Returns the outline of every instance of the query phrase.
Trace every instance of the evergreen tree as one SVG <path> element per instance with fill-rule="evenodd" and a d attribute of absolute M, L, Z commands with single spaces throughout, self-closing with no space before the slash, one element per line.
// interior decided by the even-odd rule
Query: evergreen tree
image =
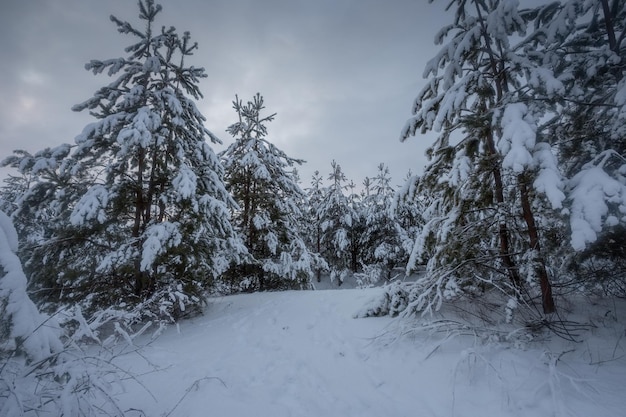
<path fill-rule="evenodd" d="M 418 193 L 419 185 L 419 177 L 413 174 L 409 170 L 403 184 L 394 195 L 392 203 L 392 209 L 400 227 L 403 250 L 405 254 L 404 265 L 412 265 L 413 269 L 416 265 L 416 262 L 411 262 L 409 257 L 415 245 L 414 244 L 424 224 L 424 220 L 423 213 L 425 204 L 423 196 Z M 410 269 L 406 273 L 411 274 Z"/>
<path fill-rule="evenodd" d="M 339 286 L 353 268 L 352 235 L 352 230 L 356 214 L 353 210 L 349 199 L 344 193 L 347 187 L 345 184 L 347 180 L 339 164 L 333 160 L 331 164 L 332 171 L 328 178 L 330 182 L 319 209 L 322 237 L 321 241 L 323 246 L 322 255 L 328 263 L 331 274 L 331 282 L 337 280 Z"/>
<path fill-rule="evenodd" d="M 564 86 L 547 65 L 530 52 L 543 40 L 545 19 L 549 21 L 554 4 L 530 10 L 519 10 L 517 2 L 491 2 L 458 0 L 450 3 L 456 7 L 454 23 L 442 29 L 436 38 L 438 42 L 449 41 L 427 66 L 425 75 L 432 77 L 416 100 L 413 111 L 415 115 L 407 124 L 400 137 L 404 140 L 419 131 L 439 131 L 439 137 L 429 152 L 431 160 L 420 182 L 420 187 L 430 205 L 425 209 L 426 224 L 413 252 L 412 262 L 429 255 L 428 277 L 413 304 L 416 309 L 437 307 L 446 298 L 475 290 L 486 285 L 509 289 L 505 291 L 509 296 L 518 298 L 539 286 L 544 314 L 556 311 L 540 233 L 543 212 L 549 219 L 564 201 L 563 184 L 552 149 L 542 136 L 541 119 L 548 115 Z M 534 31 L 527 32 L 530 21 L 538 25 Z M 509 284 L 501 281 L 506 275 Z"/>
<path fill-rule="evenodd" d="M 86 297 L 89 292 L 89 274 L 81 275 L 81 271 L 90 271 L 96 268 L 96 259 L 79 255 L 80 249 L 76 252 L 80 242 L 86 246 L 92 243 L 87 237 L 81 236 L 70 224 L 71 209 L 81 194 L 86 193 L 90 184 L 95 180 L 88 171 L 72 171 L 69 156 L 73 146 L 67 144 L 63 144 L 54 148 L 47 148 L 32 155 L 26 151 L 16 150 L 14 154 L 3 161 L 2 165 L 14 167 L 22 177 L 14 177 L 20 184 L 17 193 L 11 192 L 11 187 L 3 189 L 3 198 L 11 201 L 8 212 L 15 221 L 15 226 L 20 237 L 19 256 L 25 260 L 24 269 L 30 278 L 29 285 L 35 296 L 32 298 L 43 306 L 55 311 L 57 303 L 83 301 L 83 308 L 92 305 L 94 296 Z M 97 281 L 92 282 L 97 286 Z"/>
<path fill-rule="evenodd" d="M 402 245 L 404 232 L 398 222 L 393 209 L 393 200 L 395 192 L 391 185 L 391 180 L 389 170 L 384 164 L 379 164 L 377 176 L 373 180 L 368 179 L 364 182 L 365 194 L 362 205 L 364 221 L 364 229 L 360 236 L 359 245 L 362 249 L 361 264 L 374 268 L 379 274 L 378 278 L 389 280 L 391 276 L 391 271 L 405 259 L 405 253 Z"/>
<path fill-rule="evenodd" d="M 231 269 L 230 275 L 236 279 L 247 279 L 252 289 L 264 289 L 307 288 L 315 271 L 324 265 L 321 258 L 309 250 L 300 234 L 301 207 L 306 196 L 299 186 L 290 169 L 304 162 L 288 156 L 267 140 L 267 123 L 275 119 L 275 114 L 260 116 L 264 106 L 263 97 L 258 94 L 245 105 L 237 97 L 233 104 L 239 120 L 227 129 L 236 140 L 220 155 L 224 164 L 228 188 L 240 207 L 233 212 L 233 220 L 253 259 Z"/>
<path fill-rule="evenodd" d="M 28 246 L 39 243 L 47 226 L 52 220 L 49 215 L 52 211 L 51 207 L 35 207 L 34 203 L 23 207 L 22 202 L 31 191 L 38 183 L 38 178 L 45 175 L 46 168 L 40 165 L 35 174 L 33 164 L 36 160 L 45 161 L 41 154 L 45 154 L 48 150 L 39 153 L 34 157 L 28 152 L 18 149 L 14 154 L 0 163 L 3 166 L 11 165 L 18 170 L 19 175 L 10 174 L 4 181 L 4 185 L 0 189 L 0 210 L 15 218 L 15 226 L 22 241 L 21 246 Z M 42 189 L 38 201 L 45 201 L 50 199 L 46 195 L 46 190 Z M 23 166 L 17 166 L 18 160 Z M 49 172 L 54 174 L 54 168 Z"/>
<path fill-rule="evenodd" d="M 322 253 L 322 229 L 321 208 L 327 191 L 323 184 L 323 180 L 321 174 L 316 170 L 312 176 L 311 185 L 306 191 L 306 195 L 307 209 L 304 217 L 303 228 L 308 247 L 314 252 L 320 254 Z M 321 273 L 329 267 L 324 260 L 325 265 L 324 269 L 318 267 L 315 272 L 317 282 L 321 282 Z"/>
<path fill-rule="evenodd" d="M 566 92 L 559 102 L 561 109 L 548 125 L 546 134 L 558 150 L 560 167 L 566 180 L 568 219 L 570 236 L 561 240 L 561 252 L 565 253 L 569 270 L 587 289 L 596 287 L 621 295 L 626 294 L 626 282 L 623 275 L 626 270 L 626 254 L 623 236 L 626 229 L 625 207 L 626 203 L 626 143 L 623 139 L 626 133 L 626 4 L 623 0 L 601 0 L 585 2 L 571 0 L 554 7 L 551 18 L 547 26 L 543 56 L 548 56 L 561 76 Z"/>
<path fill-rule="evenodd" d="M 229 209 L 235 205 L 223 184 L 223 168 L 206 140 L 219 144 L 218 139 L 203 126 L 204 118 L 193 102 L 201 97 L 197 82 L 207 76 L 204 69 L 186 65 L 186 61 L 197 47 L 187 31 L 180 37 L 173 27 L 157 29 L 154 23 L 162 8 L 151 0 L 141 0 L 139 17 L 145 24 L 144 31 L 111 16 L 120 33 L 136 37 L 136 42 L 127 47 L 128 57 L 102 61 L 93 60 L 85 66 L 95 74 L 105 73 L 115 77 L 113 82 L 99 89 L 92 98 L 74 107 L 75 111 L 89 110 L 97 121 L 86 126 L 73 147 L 65 145 L 42 153 L 35 158 L 16 156 L 10 163 L 39 177 L 27 193 L 18 212 L 28 211 L 30 203 L 39 209 L 46 203 L 55 219 L 38 247 L 34 249 L 27 264 L 34 281 L 47 283 L 60 301 L 81 302 L 89 308 L 146 303 L 145 308 L 157 315 L 176 316 L 189 306 L 200 303 L 199 296 L 244 250 L 238 242 L 229 220 Z"/>
<path fill-rule="evenodd" d="M 361 237 L 365 230 L 366 222 L 362 193 L 357 192 L 356 185 L 353 180 L 350 180 L 346 187 L 350 210 L 352 214 L 352 226 L 348 229 L 350 260 L 350 268 L 353 273 L 355 273 L 359 271 L 361 267 L 364 248 L 361 244 Z"/>

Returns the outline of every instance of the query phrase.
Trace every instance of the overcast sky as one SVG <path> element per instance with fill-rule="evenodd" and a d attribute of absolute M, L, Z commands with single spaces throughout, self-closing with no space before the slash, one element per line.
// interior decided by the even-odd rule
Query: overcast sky
<path fill-rule="evenodd" d="M 443 4 L 430 4 L 425 0 L 165 0 L 157 24 L 176 27 L 180 33 L 188 29 L 200 48 L 188 63 L 206 68 L 209 77 L 199 83 L 204 99 L 197 104 L 207 119 L 206 126 L 227 145 L 233 140 L 224 130 L 237 119 L 231 104 L 235 94 L 247 101 L 258 91 L 264 96 L 267 112 L 277 112 L 277 119 L 268 126 L 270 140 L 289 155 L 308 161 L 300 169 L 303 187 L 308 187 L 312 172 L 318 170 L 327 178 L 333 158 L 341 165 L 349 179 L 360 185 L 365 177 L 375 175 L 377 165 L 382 162 L 390 166 L 394 184 L 400 185 L 408 171 L 421 172 L 425 162 L 424 151 L 432 139 L 419 136 L 401 144 L 399 134 L 409 116 L 412 102 L 424 83 L 422 76 L 425 63 L 435 54 L 434 35 L 450 18 L 441 12 Z M 112 81 L 105 75 L 94 75 L 83 68 L 90 59 L 105 59 L 126 56 L 123 49 L 134 41 L 130 36 L 119 34 L 109 18 L 111 14 L 141 26 L 135 0 L 0 0 L 0 159 L 10 155 L 13 149 L 25 149 L 31 152 L 63 143 L 72 143 L 86 124 L 95 120 L 86 113 L 71 112 L 71 106 L 90 98 L 97 88 Z M 214 146 L 216 153 L 224 147 Z"/>

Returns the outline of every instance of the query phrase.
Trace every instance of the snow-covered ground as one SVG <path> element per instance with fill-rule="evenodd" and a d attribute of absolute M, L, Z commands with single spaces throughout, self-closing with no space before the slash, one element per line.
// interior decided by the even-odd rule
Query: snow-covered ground
<path fill-rule="evenodd" d="M 613 417 L 626 415 L 626 304 L 594 305 L 591 319 L 596 326 L 581 343 L 568 342 L 552 336 L 519 348 L 493 342 L 485 343 L 468 336 L 445 338 L 443 334 L 418 333 L 412 337 L 398 337 L 398 331 L 406 326 L 406 321 L 388 318 L 354 319 L 353 314 L 382 289 L 375 288 L 363 290 L 356 289 L 245 294 L 212 299 L 204 315 L 167 329 L 162 335 L 136 352 L 119 356 L 115 363 L 138 376 L 124 382 L 125 392 L 119 398 L 129 416 L 360 416 L 495 416 L 556 416 Z"/>

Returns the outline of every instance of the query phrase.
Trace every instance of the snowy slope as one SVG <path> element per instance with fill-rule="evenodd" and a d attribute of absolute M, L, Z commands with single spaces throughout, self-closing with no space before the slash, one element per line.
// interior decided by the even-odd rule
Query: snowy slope
<path fill-rule="evenodd" d="M 181 323 L 179 329 L 172 327 L 136 353 L 130 353 L 117 358 L 117 365 L 139 376 L 125 382 L 125 393 L 120 397 L 125 410 L 142 409 L 127 413 L 132 416 L 343 416 L 375 417 L 388 416 L 585 416 L 604 417 L 626 415 L 626 353 L 624 307 L 616 311 L 613 306 L 585 343 L 573 343 L 554 338 L 519 349 L 493 343 L 481 344 L 471 337 L 444 338 L 440 336 L 397 337 L 402 321 L 386 318 L 353 319 L 353 314 L 381 289 L 264 293 L 231 296 L 212 300 L 204 316 Z M 606 313 L 605 305 L 596 309 Z"/>

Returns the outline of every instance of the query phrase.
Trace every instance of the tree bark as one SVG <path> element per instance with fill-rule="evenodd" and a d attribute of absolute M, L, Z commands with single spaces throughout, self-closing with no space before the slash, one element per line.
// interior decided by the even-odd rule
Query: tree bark
<path fill-rule="evenodd" d="M 505 68 L 498 70 L 498 61 L 492 48 L 492 41 L 487 30 L 481 9 L 477 1 L 474 1 L 474 3 L 482 30 L 481 35 L 485 43 L 485 48 L 489 57 L 489 63 L 496 90 L 496 95 L 495 99 L 496 103 L 500 103 L 504 93 L 508 91 L 508 83 Z M 521 289 L 522 283 L 517 267 L 511 255 L 511 251 L 508 228 L 505 219 L 498 219 L 499 225 L 499 230 L 500 256 L 508 272 L 511 283 L 517 290 Z M 486 147 L 489 154 L 494 160 L 493 174 L 495 189 L 495 199 L 499 207 L 504 206 L 505 202 L 504 195 L 504 190 L 500 165 L 499 154 L 495 145 L 492 128 L 488 126 L 485 136 Z"/>
<path fill-rule="evenodd" d="M 145 203 L 143 192 L 143 174 L 145 163 L 145 152 L 143 148 L 140 148 L 137 156 L 138 160 L 137 175 L 135 210 L 135 214 L 132 232 L 132 236 L 135 240 L 135 244 L 137 252 L 134 263 L 135 295 L 141 296 L 149 285 L 147 281 L 148 279 L 145 272 L 141 271 L 141 263 L 142 241 L 140 238 L 143 212 Z"/>
<path fill-rule="evenodd" d="M 318 255 L 321 254 L 321 231 L 319 213 L 316 217 L 316 251 Z M 317 268 L 315 272 L 316 272 L 316 278 L 318 283 L 321 282 L 321 272 L 320 268 Z"/>
<path fill-rule="evenodd" d="M 607 0 L 601 0 L 602 8 L 603 8 L 604 20 L 608 38 L 609 44 L 610 49 L 616 53 L 619 53 L 616 36 L 615 34 L 613 20 L 611 11 Z"/>
<path fill-rule="evenodd" d="M 541 251 L 538 232 L 533 212 L 530 203 L 529 192 L 524 178 L 521 174 L 518 178 L 523 214 L 524 219 L 528 228 L 528 232 L 530 248 L 535 253 L 534 266 L 535 271 L 539 279 L 542 296 L 542 305 L 544 314 L 554 313 L 556 309 L 552 293 L 551 285 L 549 279 L 545 265 L 545 261 L 541 255 Z"/>
<path fill-rule="evenodd" d="M 518 269 L 511 255 L 508 227 L 505 220 L 500 218 L 498 221 L 499 223 L 498 232 L 500 248 L 500 256 L 509 276 L 511 282 L 515 289 L 520 290 L 522 285 Z M 492 171 L 494 180 L 495 190 L 495 197 L 498 207 L 503 206 L 505 202 L 503 184 L 499 161 L 496 160 Z M 496 150 L 492 132 L 489 128 L 485 135 L 485 139 L 488 152 L 494 159 L 498 157 Z"/>

